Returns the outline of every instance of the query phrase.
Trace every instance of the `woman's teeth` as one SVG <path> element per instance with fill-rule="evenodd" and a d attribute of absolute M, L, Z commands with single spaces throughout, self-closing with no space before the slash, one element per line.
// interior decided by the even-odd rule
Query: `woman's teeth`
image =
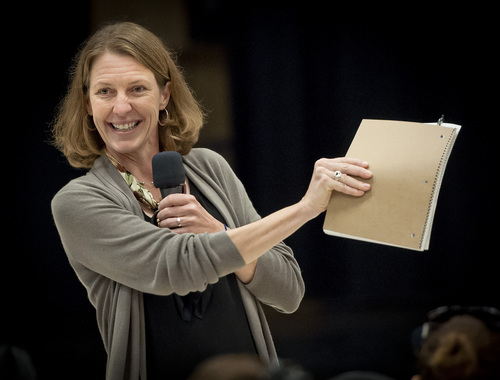
<path fill-rule="evenodd" d="M 111 124 L 114 129 L 118 131 L 126 131 L 131 130 L 137 126 L 139 122 L 133 122 L 131 123 L 124 124 L 120 125 L 116 124 Z"/>

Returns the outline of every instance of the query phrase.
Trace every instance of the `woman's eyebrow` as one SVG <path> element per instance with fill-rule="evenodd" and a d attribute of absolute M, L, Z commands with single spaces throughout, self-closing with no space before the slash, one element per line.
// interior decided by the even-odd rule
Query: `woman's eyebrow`
<path fill-rule="evenodd" d="M 114 84 L 109 82 L 106 80 L 101 80 L 97 79 L 94 85 L 97 86 L 113 86 Z M 146 82 L 150 82 L 145 78 L 139 78 L 141 79 L 136 79 L 126 83 L 128 84 L 126 85 L 133 85 L 141 83 L 142 84 Z"/>

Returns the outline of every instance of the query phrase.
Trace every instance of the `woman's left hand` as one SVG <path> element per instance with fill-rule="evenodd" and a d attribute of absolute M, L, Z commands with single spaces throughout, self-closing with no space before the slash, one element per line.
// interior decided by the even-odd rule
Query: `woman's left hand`
<path fill-rule="evenodd" d="M 171 194 L 160 201 L 156 217 L 159 221 L 158 226 L 162 228 L 169 228 L 174 232 L 179 234 L 188 233 L 193 233 L 197 234 L 207 232 L 217 232 L 225 229 L 224 225 L 216 219 L 203 208 L 193 195 L 185 194 Z"/>
<path fill-rule="evenodd" d="M 324 158 L 316 161 L 312 177 L 307 191 L 302 201 L 307 210 L 311 210 L 313 218 L 326 210 L 333 190 L 339 192 L 354 196 L 360 197 L 370 190 L 371 185 L 355 178 L 368 179 L 372 177 L 372 172 L 368 170 L 369 164 L 361 159 L 342 157 L 341 158 L 327 159 Z"/>

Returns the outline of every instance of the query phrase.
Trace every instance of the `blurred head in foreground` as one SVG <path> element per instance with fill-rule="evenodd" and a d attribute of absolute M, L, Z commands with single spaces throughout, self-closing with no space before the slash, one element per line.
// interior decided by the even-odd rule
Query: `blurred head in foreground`
<path fill-rule="evenodd" d="M 419 375 L 414 375 L 413 380 L 487 380 L 500 379 L 500 329 L 500 314 L 497 309 L 490 308 L 456 309 L 450 308 L 440 308 L 434 315 L 430 314 L 430 319 L 424 326 L 424 333 L 422 345 L 418 357 Z"/>

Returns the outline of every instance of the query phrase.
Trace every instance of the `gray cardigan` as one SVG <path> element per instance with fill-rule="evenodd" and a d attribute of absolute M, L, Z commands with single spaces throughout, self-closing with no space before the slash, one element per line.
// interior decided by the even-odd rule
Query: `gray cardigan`
<path fill-rule="evenodd" d="M 108 357 L 106 375 L 107 380 L 146 379 L 144 314 L 142 296 L 143 292 L 160 295 L 179 294 L 203 290 L 210 283 L 216 283 L 218 279 L 244 266 L 244 261 L 226 232 L 178 235 L 167 229 L 160 229 L 144 221 L 142 209 L 120 174 L 105 156 L 100 156 L 87 174 L 71 181 L 56 194 L 52 201 L 52 213 L 66 254 L 79 279 L 87 289 L 88 296 L 96 311 L 98 325 Z M 290 248 L 281 242 L 259 258 L 255 275 L 251 283 L 244 285 L 238 282 L 249 323 L 260 357 L 266 361 L 273 361 L 277 358 L 271 335 L 260 302 L 287 314 L 297 310 L 304 293 L 304 286 L 299 267 Z M 186 175 L 222 214 L 231 229 L 253 222 L 260 218 L 251 203 L 242 184 L 224 159 L 214 152 L 206 149 L 193 149 L 190 154 L 183 156 Z"/>

